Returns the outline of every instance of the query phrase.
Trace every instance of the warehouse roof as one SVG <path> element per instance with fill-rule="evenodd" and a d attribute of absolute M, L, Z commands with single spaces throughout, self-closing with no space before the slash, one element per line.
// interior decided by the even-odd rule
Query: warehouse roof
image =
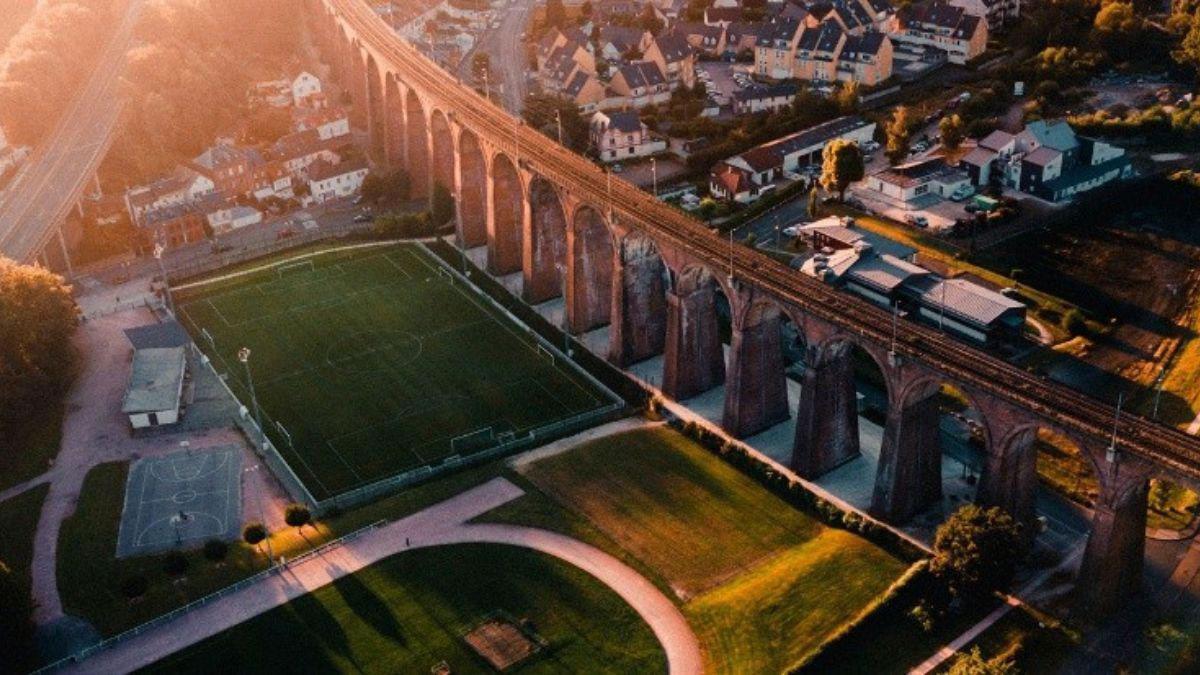
<path fill-rule="evenodd" d="M 134 352 L 130 378 L 122 409 L 124 413 L 154 412 L 174 409 L 178 407 L 182 387 L 185 353 L 182 347 L 138 349 Z"/>

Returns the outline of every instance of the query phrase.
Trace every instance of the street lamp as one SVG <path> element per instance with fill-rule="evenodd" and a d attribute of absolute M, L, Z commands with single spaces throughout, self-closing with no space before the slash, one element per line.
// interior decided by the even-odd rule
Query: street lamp
<path fill-rule="evenodd" d="M 652 176 L 653 195 L 657 198 L 658 193 L 657 188 L 657 176 L 656 159 L 652 157 L 650 160 Z"/>
<path fill-rule="evenodd" d="M 175 314 L 175 309 L 168 279 L 162 259 L 165 249 L 161 242 L 155 244 L 153 255 L 157 262 L 160 270 L 160 275 L 163 280 L 165 298 L 167 302 L 167 306 L 173 317 Z"/>
<path fill-rule="evenodd" d="M 561 116 L 561 110 L 556 110 L 555 115 L 556 119 L 558 142 L 561 147 L 563 144 L 563 132 Z"/>

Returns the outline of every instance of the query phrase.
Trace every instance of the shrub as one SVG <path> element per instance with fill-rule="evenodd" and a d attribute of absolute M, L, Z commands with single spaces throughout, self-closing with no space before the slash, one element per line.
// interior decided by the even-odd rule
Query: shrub
<path fill-rule="evenodd" d="M 292 503 L 287 506 L 285 512 L 285 522 L 290 526 L 301 528 L 310 523 L 312 519 L 310 510 L 304 505 L 297 503 Z"/>
<path fill-rule="evenodd" d="M 211 539 L 205 542 L 203 550 L 204 556 L 211 561 L 221 561 L 227 556 L 228 550 L 228 544 L 222 540 Z"/>
<path fill-rule="evenodd" d="M 258 544 L 267 538 L 268 532 L 264 524 L 257 522 L 251 522 L 246 525 L 243 530 L 243 540 L 248 544 L 253 546 Z"/>
<path fill-rule="evenodd" d="M 1076 308 L 1072 308 L 1063 315 L 1062 323 L 1065 330 L 1073 336 L 1084 335 L 1087 331 L 1086 321 L 1081 311 Z"/>
<path fill-rule="evenodd" d="M 143 575 L 135 575 L 125 579 L 120 586 L 121 593 L 127 598 L 132 600 L 143 596 L 148 590 L 148 581 Z"/>
<path fill-rule="evenodd" d="M 180 552 L 174 551 L 166 555 L 163 561 L 163 571 L 170 576 L 177 577 L 183 575 L 186 571 L 189 565 L 187 558 Z"/>
<path fill-rule="evenodd" d="M 956 511 L 938 528 L 935 538 L 931 572 L 944 583 L 946 588 L 952 595 L 969 603 L 978 601 L 990 596 L 993 592 L 1005 589 L 1012 580 L 1017 564 L 1025 551 L 1022 540 L 1021 526 L 1009 513 L 997 507 L 984 508 L 969 503 Z"/>

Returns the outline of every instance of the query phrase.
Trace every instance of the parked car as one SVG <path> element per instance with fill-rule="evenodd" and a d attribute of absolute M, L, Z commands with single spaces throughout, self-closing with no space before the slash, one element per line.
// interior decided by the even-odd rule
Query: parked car
<path fill-rule="evenodd" d="M 960 202 L 970 197 L 974 194 L 974 189 L 968 185 L 963 185 L 952 192 L 950 196 L 950 200 L 956 202 Z"/>
<path fill-rule="evenodd" d="M 848 197 L 846 200 L 846 204 L 851 207 L 860 210 L 866 210 L 866 204 L 860 199 L 856 197 Z"/>
<path fill-rule="evenodd" d="M 920 228 L 924 228 L 928 227 L 928 221 L 925 216 L 913 215 L 909 215 L 905 217 L 906 223 L 912 226 Z"/>
<path fill-rule="evenodd" d="M 799 236 L 800 232 L 800 225 L 797 224 L 786 227 L 782 229 L 782 233 L 787 236 L 792 237 Z"/>
<path fill-rule="evenodd" d="M 364 214 L 359 214 L 353 217 L 353 222 L 358 223 L 363 223 L 370 222 L 372 219 L 370 215 Z"/>

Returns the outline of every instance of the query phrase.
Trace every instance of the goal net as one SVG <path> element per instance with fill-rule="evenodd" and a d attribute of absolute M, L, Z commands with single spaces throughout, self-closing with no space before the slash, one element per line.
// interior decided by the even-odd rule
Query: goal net
<path fill-rule="evenodd" d="M 282 278 L 288 274 L 299 272 L 311 272 L 316 270 L 312 259 L 305 259 L 299 261 L 282 264 L 276 267 L 277 278 Z"/>

